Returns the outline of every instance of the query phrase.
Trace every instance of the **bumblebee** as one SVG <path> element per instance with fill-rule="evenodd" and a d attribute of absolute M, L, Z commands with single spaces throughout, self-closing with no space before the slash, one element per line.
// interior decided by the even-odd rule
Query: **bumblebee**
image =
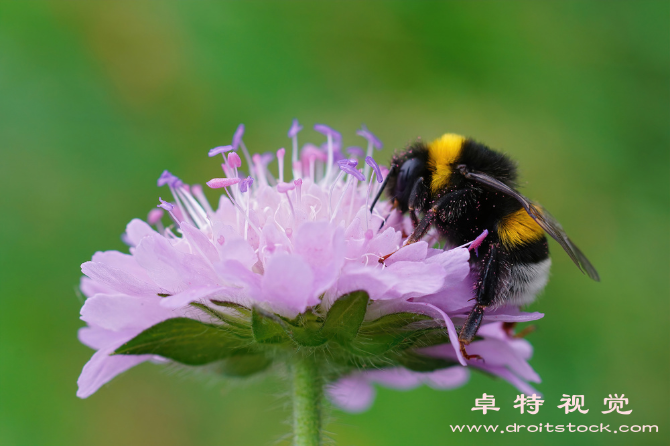
<path fill-rule="evenodd" d="M 479 356 L 468 355 L 465 348 L 474 338 L 480 326 L 486 309 L 492 309 L 507 304 L 521 305 L 531 303 L 547 283 L 551 261 L 545 233 L 553 237 L 567 253 L 581 271 L 595 281 L 599 281 L 598 273 L 581 251 L 573 244 L 560 225 L 546 210 L 533 203 L 517 191 L 517 172 L 515 163 L 507 156 L 471 139 L 454 134 L 446 134 L 431 143 L 418 141 L 393 157 L 389 173 L 371 209 L 383 191 L 387 191 L 395 209 L 409 214 L 414 225 L 413 232 L 406 241 L 406 245 L 419 241 L 433 225 L 446 242 L 446 246 L 460 246 L 476 239 L 486 230 L 488 234 L 477 249 L 472 251 L 470 260 L 471 270 L 475 275 L 474 296 L 475 303 L 459 333 L 460 350 L 468 360 Z"/>

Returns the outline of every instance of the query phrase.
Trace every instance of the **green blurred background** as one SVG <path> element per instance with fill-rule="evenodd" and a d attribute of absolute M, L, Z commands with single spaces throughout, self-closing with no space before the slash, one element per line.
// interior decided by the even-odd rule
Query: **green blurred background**
<path fill-rule="evenodd" d="M 327 428 L 338 445 L 669 444 L 669 330 L 670 3 L 666 1 L 494 2 L 45 2 L 0 2 L 0 202 L 4 217 L 0 238 L 0 445 L 267 445 L 284 442 L 289 414 L 283 381 L 269 376 L 247 383 L 227 382 L 146 363 L 122 375 L 85 401 L 75 398 L 76 378 L 93 351 L 77 342 L 80 265 L 97 250 L 125 249 L 119 238 L 130 218 L 144 217 L 157 202 L 156 178 L 165 167 L 189 182 L 203 182 L 219 174 L 218 164 L 205 156 L 209 148 L 228 143 L 238 123 L 247 124 L 246 143 L 254 151 L 274 150 L 290 143 L 285 134 L 294 116 L 307 126 L 300 139 L 323 140 L 310 127 L 318 121 L 342 130 L 347 146 L 364 142 L 353 133 L 363 122 L 386 143 L 381 162 L 416 137 L 432 138 L 448 131 L 472 136 L 510 154 L 519 162 L 526 194 L 550 209 L 601 272 L 601 284 L 583 277 L 555 243 L 553 276 L 544 294 L 530 309 L 547 313 L 530 339 L 537 350 L 531 364 L 543 378 L 545 405 L 538 415 L 521 415 L 511 405 L 518 391 L 505 382 L 475 373 L 469 385 L 449 393 L 422 388 L 407 393 L 381 389 L 372 410 L 355 416 L 334 410 Z M 658 434 L 452 434 L 449 424 L 533 424 L 544 423 L 659 425 Z M 590 413 L 565 415 L 557 407 L 563 394 L 584 394 Z M 604 396 L 625 393 L 632 415 L 600 414 Z M 483 393 L 494 394 L 501 411 L 485 416 L 469 410 Z"/>

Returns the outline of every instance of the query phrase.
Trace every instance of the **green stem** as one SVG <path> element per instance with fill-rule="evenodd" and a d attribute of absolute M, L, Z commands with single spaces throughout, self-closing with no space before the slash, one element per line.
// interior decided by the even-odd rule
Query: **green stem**
<path fill-rule="evenodd" d="M 293 412 L 294 446 L 321 446 L 321 402 L 323 394 L 323 382 L 317 363 L 313 357 L 297 357 L 292 364 L 293 386 L 292 396 L 293 400 Z"/>

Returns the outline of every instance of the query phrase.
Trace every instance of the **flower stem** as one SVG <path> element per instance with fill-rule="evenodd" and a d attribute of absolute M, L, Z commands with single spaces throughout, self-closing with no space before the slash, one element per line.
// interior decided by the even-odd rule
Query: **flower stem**
<path fill-rule="evenodd" d="M 292 395 L 293 399 L 293 414 L 294 446 L 321 446 L 321 402 L 323 394 L 323 382 L 317 363 L 313 357 L 299 357 L 292 363 L 293 387 Z"/>

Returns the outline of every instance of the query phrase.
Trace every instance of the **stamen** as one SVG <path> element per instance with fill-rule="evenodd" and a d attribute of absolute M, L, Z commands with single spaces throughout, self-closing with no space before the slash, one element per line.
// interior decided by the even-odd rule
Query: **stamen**
<path fill-rule="evenodd" d="M 296 197 L 298 205 L 301 206 L 301 185 L 302 187 L 303 180 L 299 178 L 299 179 L 294 180 L 294 184 L 296 189 Z"/>
<path fill-rule="evenodd" d="M 250 219 L 249 215 L 250 211 L 251 192 L 250 188 L 253 183 L 253 178 L 250 176 L 240 182 L 239 189 L 241 193 L 245 193 L 248 189 L 250 191 L 247 195 L 246 212 L 246 218 L 244 228 L 244 238 L 246 241 L 248 234 L 248 223 Z"/>
<path fill-rule="evenodd" d="M 332 194 L 335 187 L 339 182 L 339 181 L 345 174 L 345 172 L 341 170 L 335 180 L 332 184 L 329 190 L 328 205 L 328 211 L 329 217 L 332 217 L 331 208 L 332 210 Z"/>
<path fill-rule="evenodd" d="M 159 187 L 161 187 L 167 184 L 174 182 L 177 177 L 172 174 L 167 170 L 164 170 L 157 181 L 158 188 Z"/>
<path fill-rule="evenodd" d="M 478 249 L 481 245 L 486 237 L 487 237 L 489 232 L 486 228 L 474 241 L 472 241 L 468 249 L 469 250 L 470 250 L 474 249 L 475 251 L 476 256 L 478 257 Z"/>
<path fill-rule="evenodd" d="M 206 213 L 198 203 L 186 189 L 186 185 L 181 186 L 183 187 L 176 188 L 175 192 L 179 197 L 181 203 L 182 201 L 189 215 L 196 227 L 202 229 L 208 225 L 208 219 Z"/>
<path fill-rule="evenodd" d="M 241 182 L 242 180 L 239 178 L 215 178 L 205 183 L 212 189 L 225 188 Z"/>
<path fill-rule="evenodd" d="M 317 160 L 323 161 L 327 161 L 327 156 L 316 146 L 312 144 L 306 144 L 302 150 L 301 158 L 307 162 L 309 166 L 309 175 L 312 182 L 315 182 L 315 169 Z"/>
<path fill-rule="evenodd" d="M 365 159 L 366 164 L 372 168 L 373 173 L 370 177 L 369 184 L 367 189 L 366 198 L 366 229 L 369 228 L 369 219 L 372 213 L 368 211 L 370 209 L 369 202 L 370 193 L 372 188 L 373 180 L 376 177 L 378 183 L 383 182 L 382 178 L 381 171 L 378 165 L 371 156 L 367 156 Z"/>
<path fill-rule="evenodd" d="M 244 134 L 245 128 L 244 124 L 240 124 L 237 128 L 233 136 L 232 141 L 232 149 L 236 151 L 241 143 L 243 134 Z"/>
<path fill-rule="evenodd" d="M 270 185 L 276 186 L 277 182 L 267 166 L 274 160 L 275 155 L 271 152 L 266 152 L 261 154 L 260 159 L 264 169 L 264 172 Z"/>
<path fill-rule="evenodd" d="M 234 149 L 232 145 L 227 145 L 225 146 L 219 146 L 209 150 L 208 155 L 210 157 L 217 156 L 215 155 L 221 154 L 224 158 L 224 162 L 225 160 L 225 155 L 223 155 L 225 153 Z"/>
<path fill-rule="evenodd" d="M 247 192 L 247 190 L 251 188 L 251 184 L 252 186 L 254 179 L 250 176 L 248 176 L 248 177 L 240 182 L 240 187 L 239 185 L 240 191 L 241 193 Z"/>
<path fill-rule="evenodd" d="M 382 142 L 371 132 L 367 128 L 363 123 L 361 129 L 356 132 L 356 134 L 368 140 L 367 156 L 372 156 L 373 148 L 380 150 L 383 146 Z M 364 175 L 367 179 L 370 169 L 368 166 L 365 166 L 364 171 Z"/>
<path fill-rule="evenodd" d="M 228 177 L 238 178 L 238 167 L 240 167 L 242 163 L 239 155 L 235 152 L 230 152 L 228 155 L 228 165 L 232 172 L 228 173 Z M 233 192 L 237 195 L 237 191 Z"/>
<path fill-rule="evenodd" d="M 253 154 L 253 164 L 255 167 L 256 174 L 259 180 L 260 184 L 267 186 L 268 182 L 265 174 L 265 170 L 261 160 L 261 156 L 259 154 L 255 154 L 254 156 Z"/>
<path fill-rule="evenodd" d="M 279 183 L 277 186 L 277 188 L 278 192 L 282 193 L 286 193 L 287 191 L 295 189 L 295 184 L 291 183 Z"/>
<path fill-rule="evenodd" d="M 252 160 L 248 150 L 247 149 L 243 141 L 240 141 L 240 146 L 244 155 L 248 165 L 250 165 L 252 164 Z"/>
<path fill-rule="evenodd" d="M 233 136 L 232 141 L 232 150 L 237 151 L 238 148 L 241 147 L 246 160 L 248 165 L 252 167 L 252 160 L 246 147 L 242 139 L 245 129 L 244 124 L 240 124 L 237 128 Z"/>
<path fill-rule="evenodd" d="M 339 160 L 337 164 L 339 168 L 346 173 L 355 177 L 360 181 L 364 181 L 366 179 L 361 172 L 355 168 L 359 162 L 357 160 L 349 159 Z"/>
<path fill-rule="evenodd" d="M 328 184 L 330 177 L 332 173 L 332 167 L 334 160 L 334 143 L 338 145 L 338 147 L 341 142 L 341 134 L 333 129 L 325 125 L 321 124 L 315 124 L 314 130 L 327 136 L 327 141 L 328 153 L 326 171 L 324 178 L 324 184 Z"/>
<path fill-rule="evenodd" d="M 354 157 L 363 157 L 365 154 L 364 150 L 360 147 L 356 146 L 350 146 L 345 149 L 348 154 Z"/>
<path fill-rule="evenodd" d="M 241 159 L 237 153 L 236 152 L 232 152 L 228 154 L 228 165 L 235 169 L 241 167 L 242 163 Z"/>
<path fill-rule="evenodd" d="M 278 172 L 279 184 L 283 183 L 284 160 L 285 150 L 284 148 L 280 148 L 277 152 L 278 166 Z"/>
<path fill-rule="evenodd" d="M 371 156 L 366 156 L 365 160 L 366 164 L 372 168 L 375 175 L 378 183 L 382 183 L 383 182 L 383 178 L 380 167 L 379 166 Z"/>
<path fill-rule="evenodd" d="M 159 198 L 160 204 L 156 206 L 159 207 L 167 211 L 173 220 L 177 225 L 179 227 L 180 227 L 180 223 L 179 221 L 173 212 L 174 207 L 175 206 L 170 203 L 164 200 L 160 197 Z"/>
<path fill-rule="evenodd" d="M 352 182 L 352 178 L 356 178 L 354 176 L 350 175 L 349 175 L 345 184 L 345 186 L 339 199 L 333 211 L 330 219 L 331 223 L 334 219 L 340 206 L 341 202 L 342 202 L 345 195 L 348 190 L 349 186 Z"/>
<path fill-rule="evenodd" d="M 277 188 L 278 192 L 283 193 L 285 194 L 288 200 L 292 216 L 295 220 L 295 213 L 293 205 L 289 195 L 288 192 L 296 188 L 296 185 L 293 183 L 282 183 L 284 182 L 277 184 Z"/>
<path fill-rule="evenodd" d="M 297 119 L 294 119 L 291 127 L 288 132 L 288 137 L 292 139 L 292 165 L 294 178 L 300 178 L 302 175 L 298 159 L 298 145 L 297 134 L 301 131 L 303 127 L 299 123 Z"/>
<path fill-rule="evenodd" d="M 158 179 L 157 183 L 159 187 L 167 184 L 174 198 L 180 212 L 182 216 L 185 220 L 190 220 L 189 215 L 185 210 L 180 199 L 179 195 L 178 190 L 184 183 L 177 177 L 169 172 L 170 171 L 165 170 Z"/>
<path fill-rule="evenodd" d="M 152 209 L 149 213 L 147 219 L 147 223 L 151 225 L 154 225 L 160 222 L 165 212 L 161 209 Z"/>
<path fill-rule="evenodd" d="M 191 191 L 195 197 L 196 197 L 200 204 L 206 211 L 207 215 L 213 215 L 214 212 L 209 203 L 206 197 L 203 192 L 202 186 L 198 184 L 193 184 L 191 187 Z"/>
<path fill-rule="evenodd" d="M 236 208 L 237 210 L 241 212 L 247 222 L 256 232 L 260 237 L 261 232 L 257 226 L 251 221 L 247 214 L 233 198 L 230 193 L 228 189 L 229 186 L 240 183 L 242 180 L 239 178 L 216 178 L 211 180 L 206 183 L 210 188 L 223 188 L 227 195 L 230 200 Z"/>

